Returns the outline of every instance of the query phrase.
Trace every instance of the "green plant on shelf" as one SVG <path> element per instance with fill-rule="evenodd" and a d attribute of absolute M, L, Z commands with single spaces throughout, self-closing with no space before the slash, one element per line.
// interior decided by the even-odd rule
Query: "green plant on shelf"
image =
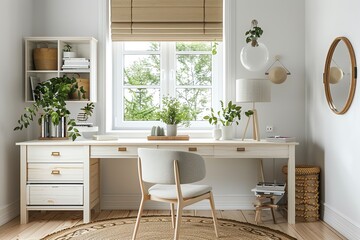
<path fill-rule="evenodd" d="M 71 94 L 78 92 L 77 93 L 84 96 L 86 92 L 82 87 L 79 88 L 75 78 L 74 77 L 70 78 L 66 76 L 61 77 L 56 77 L 40 83 L 36 87 L 34 91 L 35 101 L 31 106 L 25 108 L 25 113 L 21 115 L 20 119 L 18 121 L 18 125 L 13 130 L 22 130 L 28 127 L 37 115 L 40 114 L 38 121 L 39 125 L 49 119 L 53 125 L 58 126 L 63 118 L 67 120 L 67 127 L 68 137 L 74 140 L 79 136 L 81 136 L 78 130 L 75 126 L 75 120 L 70 118 L 70 111 L 67 109 L 66 102 Z M 94 108 L 94 103 L 89 103 L 82 109 L 90 117 Z"/>

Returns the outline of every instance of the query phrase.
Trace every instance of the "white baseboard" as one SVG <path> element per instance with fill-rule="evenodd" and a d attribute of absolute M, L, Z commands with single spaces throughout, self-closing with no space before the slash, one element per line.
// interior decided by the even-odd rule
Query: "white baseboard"
<path fill-rule="evenodd" d="M 323 220 L 332 227 L 348 239 L 351 240 L 358 240 L 360 237 L 360 227 L 355 224 L 348 218 L 334 209 L 330 206 L 324 202 L 323 206 L 324 212 L 324 216 Z"/>
<path fill-rule="evenodd" d="M 0 226 L 8 222 L 13 219 L 19 215 L 19 201 L 15 201 L 15 202 L 9 204 L 4 206 L 5 207 L 0 208 Z"/>
<path fill-rule="evenodd" d="M 250 210 L 254 209 L 253 204 L 255 197 L 254 195 L 220 195 L 214 196 L 215 206 L 217 210 L 234 210 L 239 209 L 246 210 Z M 103 195 L 101 199 L 101 208 L 106 210 L 121 209 L 138 209 L 139 207 L 141 196 L 139 195 Z M 169 210 L 169 205 L 165 203 L 156 202 L 152 201 L 146 201 L 144 208 L 146 209 L 163 210 Z M 209 202 L 204 200 L 198 203 L 189 206 L 185 209 L 210 210 Z"/>

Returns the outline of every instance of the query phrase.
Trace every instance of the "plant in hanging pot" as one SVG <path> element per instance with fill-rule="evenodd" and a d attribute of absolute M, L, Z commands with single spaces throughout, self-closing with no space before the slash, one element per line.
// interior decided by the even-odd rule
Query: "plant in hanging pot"
<path fill-rule="evenodd" d="M 262 36 L 263 32 L 262 28 L 258 26 L 258 21 L 254 19 L 251 23 L 251 28 L 245 32 L 246 40 L 247 45 L 242 48 L 240 54 L 240 59 L 242 64 L 247 70 L 252 71 L 258 71 L 265 67 L 268 61 L 269 57 L 269 53 L 267 48 L 264 44 L 259 42 L 258 39 Z"/>
<path fill-rule="evenodd" d="M 239 125 L 239 121 L 241 120 L 241 109 L 242 107 L 235 104 L 231 102 L 230 100 L 226 106 L 225 106 L 223 101 L 220 101 L 221 109 L 215 115 L 215 112 L 212 107 L 210 115 L 204 116 L 204 120 L 208 120 L 210 124 L 212 124 L 216 125 L 221 122 L 222 128 L 222 140 L 229 140 L 234 138 L 234 132 L 233 123 L 236 123 L 236 125 Z M 248 116 L 252 115 L 252 111 L 250 110 L 244 113 Z"/>
<path fill-rule="evenodd" d="M 251 46 L 254 47 L 258 47 L 259 45 L 257 40 L 260 38 L 263 33 L 263 29 L 262 31 L 261 27 L 257 26 L 258 23 L 257 20 L 252 20 L 252 28 L 245 33 L 246 39 L 246 43 L 247 43 L 251 42 Z"/>
<path fill-rule="evenodd" d="M 191 116 L 189 107 L 184 104 L 181 103 L 178 99 L 171 97 L 164 97 L 162 100 L 162 108 L 157 113 L 157 118 L 163 122 L 167 125 L 167 136 L 176 136 L 177 134 L 177 125 L 181 124 L 182 125 L 186 127 L 190 125 Z"/>
<path fill-rule="evenodd" d="M 54 138 L 69 137 L 74 141 L 80 134 L 75 125 L 75 120 L 69 118 L 70 112 L 66 106 L 66 101 L 70 95 L 76 92 L 83 95 L 85 94 L 85 90 L 83 88 L 79 88 L 76 82 L 76 78 L 62 77 L 56 77 L 40 83 L 36 87 L 34 91 L 35 101 L 31 106 L 25 108 L 25 112 L 18 121 L 18 126 L 13 129 L 16 130 L 22 130 L 23 128 L 27 128 L 37 115 L 40 114 L 38 122 L 42 127 L 42 138 Z M 86 113 L 91 115 L 92 109 Z M 88 103 L 88 105 L 93 103 Z"/>

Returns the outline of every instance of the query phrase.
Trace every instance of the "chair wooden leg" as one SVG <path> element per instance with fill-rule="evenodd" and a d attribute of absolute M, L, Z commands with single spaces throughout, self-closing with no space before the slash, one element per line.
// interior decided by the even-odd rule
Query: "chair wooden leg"
<path fill-rule="evenodd" d="M 274 207 L 271 207 L 271 211 L 273 219 L 274 224 L 276 224 L 275 216 L 274 211 Z M 271 204 L 274 205 L 274 197 L 271 197 L 270 200 L 271 200 Z"/>
<path fill-rule="evenodd" d="M 261 209 L 257 207 L 256 206 L 255 215 L 255 223 L 258 224 L 260 222 L 261 218 Z"/>
<path fill-rule="evenodd" d="M 141 200 L 140 206 L 138 212 L 137 218 L 134 230 L 132 240 L 135 240 L 136 238 L 137 233 L 141 218 L 142 213 L 145 200 L 144 196 Z"/>
<path fill-rule="evenodd" d="M 214 226 L 215 232 L 217 238 L 219 237 L 218 234 L 217 225 L 218 225 L 217 221 L 215 206 L 212 192 L 210 192 L 210 198 L 209 198 L 211 210 L 212 215 L 213 219 Z"/>
<path fill-rule="evenodd" d="M 175 228 L 175 224 L 174 209 L 174 203 L 170 203 L 171 212 L 172 224 L 172 228 Z"/>
<path fill-rule="evenodd" d="M 183 207 L 180 201 L 179 203 L 178 201 L 177 210 L 176 223 L 174 236 L 174 240 L 178 240 L 179 238 L 180 226 L 182 218 L 182 209 Z"/>

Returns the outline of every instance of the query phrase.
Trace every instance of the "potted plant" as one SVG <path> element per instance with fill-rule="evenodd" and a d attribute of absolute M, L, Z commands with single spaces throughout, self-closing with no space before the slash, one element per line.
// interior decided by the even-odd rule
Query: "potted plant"
<path fill-rule="evenodd" d="M 257 40 L 260 38 L 263 33 L 263 31 L 260 26 L 259 28 L 257 25 L 258 23 L 256 19 L 252 20 L 252 28 L 245 33 L 246 39 L 246 43 L 247 43 L 251 42 L 251 46 L 254 47 L 258 47 L 259 45 Z"/>
<path fill-rule="evenodd" d="M 63 51 L 63 58 L 75 58 L 76 56 L 76 52 L 73 52 L 71 51 L 72 47 L 70 44 L 66 43 L 64 46 Z"/>
<path fill-rule="evenodd" d="M 204 116 L 204 119 L 209 121 L 209 123 L 214 125 L 216 126 L 219 122 L 222 126 L 222 140 L 226 140 L 233 139 L 234 135 L 233 123 L 237 123 L 235 124 L 238 125 L 240 120 L 241 120 L 241 106 L 238 106 L 231 101 L 230 100 L 226 106 L 225 106 L 223 101 L 220 101 L 221 108 L 222 109 L 215 113 L 214 109 L 212 107 L 210 115 Z M 248 116 L 252 115 L 252 111 L 250 110 L 244 113 Z"/>
<path fill-rule="evenodd" d="M 258 71 L 265 67 L 268 61 L 269 57 L 269 52 L 265 44 L 259 42 L 259 38 L 263 35 L 263 30 L 257 25 L 258 21 L 254 19 L 251 23 L 252 25 L 249 30 L 245 32 L 246 40 L 246 45 L 241 49 L 240 54 L 240 59 L 242 64 L 247 70 L 252 71 Z"/>
<path fill-rule="evenodd" d="M 161 110 L 158 111 L 157 114 L 158 119 L 167 124 L 167 136 L 176 136 L 177 134 L 177 124 L 181 124 L 187 127 L 190 125 L 191 116 L 189 107 L 184 104 L 181 103 L 178 99 L 170 97 L 164 97 L 162 100 L 162 106 Z"/>
<path fill-rule="evenodd" d="M 31 106 L 25 108 L 25 112 L 18 121 L 18 126 L 13 129 L 16 130 L 22 130 L 23 128 L 27 128 L 37 115 L 37 114 L 41 113 L 38 122 L 42 127 L 42 137 L 46 138 L 49 137 L 67 137 L 67 132 L 70 139 L 75 140 L 80 134 L 75 125 L 75 120 L 69 118 L 70 112 L 66 106 L 66 101 L 71 93 L 77 92 L 83 95 L 86 91 L 82 88 L 79 89 L 75 78 L 70 78 L 66 76 L 62 77 L 56 77 L 40 83 L 36 87 L 34 91 L 35 101 Z M 88 110 L 84 112 L 88 115 L 91 115 L 93 108 L 92 103 L 88 103 L 85 109 Z"/>

